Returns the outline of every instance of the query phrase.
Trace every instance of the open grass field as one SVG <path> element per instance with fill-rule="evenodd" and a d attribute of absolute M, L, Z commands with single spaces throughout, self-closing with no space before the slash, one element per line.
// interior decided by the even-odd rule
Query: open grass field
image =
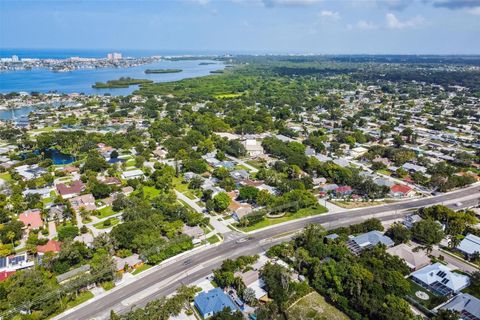
<path fill-rule="evenodd" d="M 99 213 L 99 215 L 95 217 L 98 217 L 100 219 L 108 217 L 116 213 L 117 212 L 114 212 L 111 206 L 107 206 L 103 208 L 96 211 L 100 212 Z"/>
<path fill-rule="evenodd" d="M 154 198 L 160 194 L 160 190 L 157 189 L 153 187 L 148 186 L 144 186 L 143 189 L 144 194 L 145 198 L 149 199 L 153 199 Z"/>
<path fill-rule="evenodd" d="M 94 224 L 94 227 L 98 229 L 104 229 L 109 228 L 118 224 L 121 221 L 117 218 L 111 218 L 109 219 L 102 222 L 100 222 L 96 224 Z M 110 221 L 110 225 L 105 225 L 105 223 L 106 221 Z"/>
<path fill-rule="evenodd" d="M 254 225 L 246 227 L 240 228 L 243 231 L 247 232 L 260 229 L 273 225 L 293 220 L 325 213 L 328 212 L 328 209 L 320 205 L 312 208 L 307 208 L 301 209 L 294 213 L 288 213 L 282 217 L 276 218 L 266 218 L 258 223 Z"/>
<path fill-rule="evenodd" d="M 346 315 L 336 308 L 325 301 L 324 297 L 314 291 L 305 296 L 288 308 L 287 313 L 287 319 L 290 320 L 347 320 L 349 319 Z"/>

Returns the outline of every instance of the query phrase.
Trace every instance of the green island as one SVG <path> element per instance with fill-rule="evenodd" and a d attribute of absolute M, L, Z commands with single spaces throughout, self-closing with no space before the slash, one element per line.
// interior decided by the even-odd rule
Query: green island
<path fill-rule="evenodd" d="M 110 80 L 105 83 L 103 82 L 96 82 L 93 86 L 92 84 L 92 88 L 99 89 L 123 88 L 127 88 L 132 85 L 138 85 L 150 83 L 154 82 L 152 80 L 142 79 L 138 79 L 127 77 L 122 77 L 117 80 Z"/>
<path fill-rule="evenodd" d="M 145 72 L 147 74 L 159 74 L 174 73 L 178 73 L 184 71 L 181 69 L 146 69 Z"/>
<path fill-rule="evenodd" d="M 213 65 L 216 63 L 210 62 L 203 62 L 199 63 L 199 65 Z"/>

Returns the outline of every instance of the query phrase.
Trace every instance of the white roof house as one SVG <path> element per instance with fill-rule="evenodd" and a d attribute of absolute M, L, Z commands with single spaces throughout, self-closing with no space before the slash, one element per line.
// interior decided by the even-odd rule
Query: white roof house
<path fill-rule="evenodd" d="M 412 273 L 411 276 L 414 281 L 434 292 L 443 296 L 453 293 L 457 293 L 461 290 L 467 287 L 470 283 L 470 278 L 464 275 L 452 272 L 448 267 L 440 263 L 435 263 L 435 264 L 427 266 L 419 270 Z"/>
<path fill-rule="evenodd" d="M 451 300 L 444 304 L 438 309 L 450 310 L 459 312 L 461 319 L 468 320 L 480 319 L 480 299 L 477 298 L 469 294 L 463 293 L 456 296 Z"/>
<path fill-rule="evenodd" d="M 475 252 L 480 253 L 480 237 L 476 236 L 472 234 L 468 234 L 460 243 L 457 247 L 458 250 L 464 253 L 469 256 L 474 254 Z"/>
<path fill-rule="evenodd" d="M 136 170 L 126 171 L 122 173 L 122 178 L 127 180 L 132 179 L 142 179 L 144 178 L 144 174 L 142 170 L 138 169 L 134 169 Z"/>

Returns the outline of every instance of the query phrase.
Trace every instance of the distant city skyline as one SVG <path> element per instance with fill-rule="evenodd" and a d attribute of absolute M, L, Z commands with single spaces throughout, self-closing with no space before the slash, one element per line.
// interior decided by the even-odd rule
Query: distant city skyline
<path fill-rule="evenodd" d="M 0 0 L 0 49 L 14 48 L 23 49 L 88 49 L 111 50 L 136 50 L 232 53 L 306 53 L 329 54 L 480 54 L 480 0 L 371 0 L 361 1 L 293 0 L 221 0 L 137 1 L 58 1 L 52 0 L 20 1 Z"/>

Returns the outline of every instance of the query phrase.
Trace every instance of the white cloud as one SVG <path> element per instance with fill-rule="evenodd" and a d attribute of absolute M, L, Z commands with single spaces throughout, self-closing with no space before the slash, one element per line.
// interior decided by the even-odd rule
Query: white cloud
<path fill-rule="evenodd" d="M 211 1 L 209 0 L 187 0 L 194 3 L 195 3 L 199 5 L 203 5 L 202 6 L 206 5 Z"/>
<path fill-rule="evenodd" d="M 425 22 L 424 18 L 420 16 L 417 16 L 408 20 L 401 21 L 392 13 L 387 13 L 386 15 L 387 25 L 389 28 L 396 29 L 412 28 L 417 27 L 421 25 Z"/>
<path fill-rule="evenodd" d="M 280 6 L 305 6 L 317 4 L 321 2 L 323 0 L 262 0 L 265 6 L 269 7 Z"/>
<path fill-rule="evenodd" d="M 355 29 L 366 30 L 370 30 L 377 29 L 378 27 L 377 25 L 369 21 L 364 20 L 360 20 L 354 25 L 347 25 L 347 28 L 350 30 Z"/>
<path fill-rule="evenodd" d="M 336 20 L 340 19 L 340 16 L 338 12 L 331 11 L 327 10 L 323 10 L 322 12 L 321 10 L 320 16 L 326 18 L 334 20 Z"/>
<path fill-rule="evenodd" d="M 477 7 L 467 10 L 468 13 L 475 15 L 480 15 L 480 6 L 478 7 Z"/>

